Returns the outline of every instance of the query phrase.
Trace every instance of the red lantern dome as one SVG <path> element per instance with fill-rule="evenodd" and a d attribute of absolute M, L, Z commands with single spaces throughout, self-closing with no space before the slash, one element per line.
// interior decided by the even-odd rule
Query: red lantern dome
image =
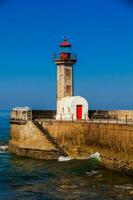
<path fill-rule="evenodd" d="M 71 46 L 72 48 L 71 42 L 70 44 L 65 36 L 63 41 L 64 42 L 62 42 L 59 44 L 60 50 L 59 54 L 56 56 L 55 54 L 54 61 L 57 62 L 71 62 L 75 63 L 77 60 L 77 59 L 76 55 L 71 53 Z"/>
<path fill-rule="evenodd" d="M 64 41 L 60 43 L 60 45 L 58 46 L 63 47 L 69 47 L 69 49 L 72 45 L 68 42 L 67 38 L 64 38 Z"/>

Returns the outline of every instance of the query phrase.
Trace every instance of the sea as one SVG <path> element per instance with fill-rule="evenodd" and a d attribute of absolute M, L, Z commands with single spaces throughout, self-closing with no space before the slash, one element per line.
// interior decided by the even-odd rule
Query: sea
<path fill-rule="evenodd" d="M 133 200 L 133 177 L 104 169 L 101 166 L 98 160 L 92 158 L 84 160 L 65 160 L 61 162 L 57 161 L 52 161 L 38 160 L 27 158 L 19 157 L 8 153 L 4 151 L 0 151 L 0 200 Z M 10 135 L 10 111 L 0 111 L 0 145 L 8 144 Z"/>

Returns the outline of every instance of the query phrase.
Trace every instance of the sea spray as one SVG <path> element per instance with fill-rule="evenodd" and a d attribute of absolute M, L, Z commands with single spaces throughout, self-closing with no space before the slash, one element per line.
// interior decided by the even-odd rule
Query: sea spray
<path fill-rule="evenodd" d="M 60 156 L 58 159 L 59 162 L 68 161 L 73 160 L 71 159 L 73 158 L 69 157 Z"/>
<path fill-rule="evenodd" d="M 93 158 L 99 161 L 100 163 L 101 161 L 100 153 L 97 152 L 95 153 L 91 155 L 90 155 L 88 159 Z"/>
<path fill-rule="evenodd" d="M 0 145 L 0 153 L 3 153 L 7 152 L 8 148 L 8 145 Z"/>
<path fill-rule="evenodd" d="M 58 160 L 60 162 L 68 161 L 73 160 L 82 160 L 95 159 L 100 162 L 101 162 L 101 160 L 100 153 L 97 152 L 87 157 L 81 158 L 76 158 L 76 159 L 69 156 L 68 157 L 62 156 L 59 157 Z"/>

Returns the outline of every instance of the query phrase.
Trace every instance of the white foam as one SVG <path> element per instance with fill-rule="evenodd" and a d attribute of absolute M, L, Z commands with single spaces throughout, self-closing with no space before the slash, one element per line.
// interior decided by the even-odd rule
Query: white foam
<path fill-rule="evenodd" d="M 1 144 L 0 149 L 1 152 L 9 150 L 8 149 L 8 145 L 2 145 Z"/>
<path fill-rule="evenodd" d="M 126 185 L 116 185 L 113 187 L 120 189 L 124 189 L 129 190 L 133 189 L 133 186 L 128 184 Z"/>
<path fill-rule="evenodd" d="M 68 161 L 73 160 L 71 159 L 73 158 L 69 157 L 60 156 L 58 159 L 59 162 Z"/>
<path fill-rule="evenodd" d="M 87 172 L 85 173 L 89 176 L 97 175 L 99 172 L 97 171 L 92 170 L 94 171 Z"/>
<path fill-rule="evenodd" d="M 99 161 L 100 163 L 101 161 L 100 153 L 97 152 L 87 157 L 81 158 L 73 158 L 69 156 L 68 157 L 62 156 L 61 155 L 58 159 L 59 162 L 68 161 L 73 160 L 71 159 L 82 160 L 87 160 L 93 158 Z"/>
<path fill-rule="evenodd" d="M 99 161 L 101 161 L 100 153 L 97 152 L 89 156 L 89 158 L 94 158 L 98 160 Z"/>

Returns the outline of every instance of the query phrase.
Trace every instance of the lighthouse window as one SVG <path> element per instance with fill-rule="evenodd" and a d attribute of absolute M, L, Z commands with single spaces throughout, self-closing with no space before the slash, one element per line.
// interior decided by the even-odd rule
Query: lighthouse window
<path fill-rule="evenodd" d="M 70 69 L 66 69 L 66 76 L 70 77 L 71 75 L 71 70 Z"/>
<path fill-rule="evenodd" d="M 71 87 L 72 86 L 68 85 L 66 87 L 66 92 L 69 93 L 71 92 Z"/>

